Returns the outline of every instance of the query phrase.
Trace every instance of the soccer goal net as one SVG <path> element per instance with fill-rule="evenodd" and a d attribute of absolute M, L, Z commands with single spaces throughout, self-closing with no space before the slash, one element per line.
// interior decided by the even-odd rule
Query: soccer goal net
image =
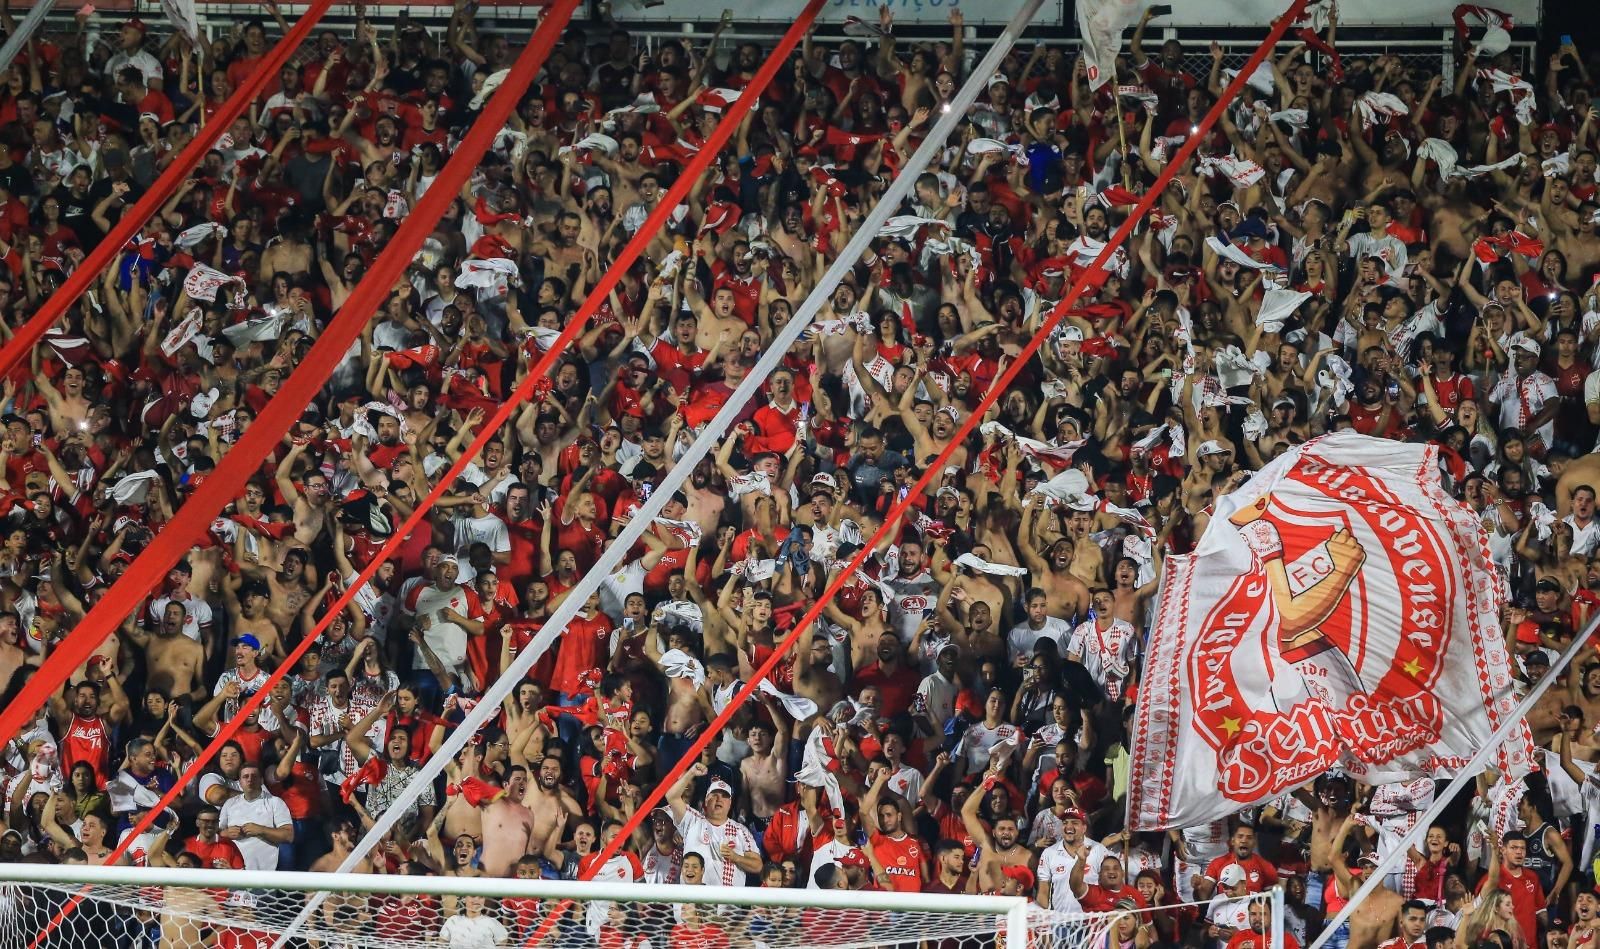
<path fill-rule="evenodd" d="M 0 949 L 90 949 L 144 946 L 233 949 L 368 947 L 375 949 L 518 946 L 559 949 L 865 949 L 870 946 L 921 949 L 1110 949 L 1161 941 L 1164 911 L 1177 921 L 1180 908 L 1077 914 L 1047 913 L 1022 897 L 604 883 L 397 875 L 331 874 L 0 864 Z M 1280 949 L 1281 941 L 1272 939 L 1273 899 L 1265 895 L 1250 899 L 1265 922 L 1257 949 Z"/>

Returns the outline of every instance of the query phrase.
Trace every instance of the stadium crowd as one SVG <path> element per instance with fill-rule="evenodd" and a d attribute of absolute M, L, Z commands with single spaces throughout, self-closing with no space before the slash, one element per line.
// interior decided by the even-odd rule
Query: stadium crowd
<path fill-rule="evenodd" d="M 1261 947 L 1259 891 L 1283 883 L 1293 938 L 1306 945 L 1433 796 L 1433 783 L 1361 789 L 1336 774 L 1237 819 L 1153 836 L 1123 830 L 1130 723 L 1162 557 L 1192 549 L 1215 501 L 1284 449 L 1339 428 L 1436 446 L 1445 487 L 1481 513 L 1511 604 L 1503 621 L 1521 676 L 1534 681 L 1599 605 L 1600 247 L 1591 59 L 1567 45 L 1531 70 L 1473 29 L 1446 76 L 1436 60 L 1338 53 L 1337 22 L 1275 51 L 1105 271 L 1087 268 L 1227 82 L 1222 50 L 1146 39 L 1147 13 L 1106 88 L 1091 92 L 1082 61 L 1060 44 L 1027 42 L 1007 58 L 890 229 L 879 235 L 726 438 L 487 727 L 361 866 L 374 873 L 577 878 L 928 465 L 1079 275 L 1092 287 L 917 504 L 713 747 L 691 766 L 600 877 L 653 882 L 1027 894 L 1054 911 L 1142 911 L 1120 944 Z M 199 781 L 125 859 L 161 866 L 332 870 L 622 528 L 807 297 L 977 62 L 958 12 L 947 41 L 897 41 L 888 15 L 842 43 L 807 42 L 544 385 L 237 733 Z M 539 357 L 766 57 L 759 44 L 640 43 L 617 26 L 568 32 L 504 133 L 320 394 L 204 539 L 5 750 L 3 861 L 99 862 L 296 645 Z M 444 32 L 401 20 L 319 32 L 0 392 L 0 685 L 11 695 L 155 536 L 270 401 L 451 154 L 487 77 L 511 62 L 513 37 L 481 31 L 461 3 Z M 288 27 L 269 2 L 277 28 L 256 21 L 202 49 L 140 22 L 80 15 L 76 32 L 31 42 L 0 87 L 0 324 L 16 328 L 51 295 Z M 1491 828 L 1484 794 L 1455 808 L 1335 941 L 1338 946 L 1577 947 L 1600 931 L 1591 859 L 1600 793 L 1600 661 L 1587 650 L 1530 721 L 1547 754 L 1508 828 Z M 330 900 L 329 923 L 468 946 L 516 937 L 535 915 L 445 897 L 377 906 Z M 703 909 L 661 924 L 675 942 L 725 946 L 735 924 Z M 1083 473 L 1077 492 L 1048 488 L 1066 470 Z"/>

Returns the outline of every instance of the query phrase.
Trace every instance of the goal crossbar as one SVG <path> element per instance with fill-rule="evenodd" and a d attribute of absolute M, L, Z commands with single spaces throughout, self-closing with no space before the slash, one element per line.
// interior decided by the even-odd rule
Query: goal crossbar
<path fill-rule="evenodd" d="M 468 940 L 461 945 L 532 945 L 551 921 L 557 921 L 559 945 L 663 949 L 711 930 L 741 945 L 757 941 L 771 949 L 869 949 L 925 943 L 955 949 L 982 949 L 1002 939 L 1007 946 L 1028 946 L 1030 931 L 1040 927 L 1037 909 L 1024 897 L 529 879 L 67 865 L 0 864 L 0 905 L 12 907 L 0 916 L 0 930 L 11 930 L 19 946 L 37 945 L 42 932 L 55 931 L 48 945 L 90 949 L 134 923 L 160 926 L 163 942 L 195 946 L 226 929 L 251 934 L 237 944 L 264 946 L 293 932 L 311 944 L 342 949 L 408 949 L 419 942 L 450 944 L 451 927 L 496 933 L 497 943 Z M 62 906 L 79 907 L 56 932 Z"/>
<path fill-rule="evenodd" d="M 728 887 L 674 884 L 631 884 L 595 881 L 360 874 L 110 866 L 0 864 L 0 884 L 89 885 L 245 890 L 331 891 L 368 894 L 473 895 L 496 899 L 509 898 L 633 901 L 714 905 L 743 903 L 788 908 L 860 909 L 881 911 L 963 913 L 1002 916 L 1031 905 L 1026 898 L 995 895 L 938 894 L 873 891 Z"/>

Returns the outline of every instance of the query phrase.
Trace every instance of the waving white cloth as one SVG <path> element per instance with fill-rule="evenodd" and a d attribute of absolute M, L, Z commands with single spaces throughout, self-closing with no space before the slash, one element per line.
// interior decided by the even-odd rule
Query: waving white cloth
<path fill-rule="evenodd" d="M 151 486 L 158 478 L 158 474 L 153 469 L 126 474 L 109 488 L 109 495 L 120 505 L 135 505 L 145 503 Z"/>
<path fill-rule="evenodd" d="M 1256 260 L 1248 255 L 1246 251 L 1238 245 L 1225 242 L 1214 236 L 1206 237 L 1206 245 L 1218 255 L 1243 267 L 1261 271 L 1275 269 L 1274 265 Z"/>
<path fill-rule="evenodd" d="M 786 714 L 798 722 L 802 722 L 817 714 L 818 708 L 815 702 L 808 698 L 781 691 L 769 679 L 762 679 L 758 684 L 758 690 L 763 693 L 775 697 L 784 708 Z"/>
<path fill-rule="evenodd" d="M 1217 375 L 1224 389 L 1229 389 L 1250 384 L 1255 374 L 1255 367 L 1237 346 L 1230 345 L 1216 351 L 1213 358 Z"/>
<path fill-rule="evenodd" d="M 480 90 L 469 102 L 469 108 L 474 111 L 482 109 L 484 104 L 493 93 L 506 79 L 509 75 L 511 69 L 507 68 L 496 71 L 487 76 Z"/>
<path fill-rule="evenodd" d="M 829 726 L 824 720 L 818 719 L 808 737 L 804 747 L 801 767 L 794 773 L 795 782 L 811 787 L 823 788 L 837 816 L 845 814 L 842 791 L 837 777 L 831 768 L 838 765 Z"/>
<path fill-rule="evenodd" d="M 1276 87 L 1271 64 L 1263 60 L 1246 80 L 1246 84 L 1265 95 L 1271 95 Z M 1230 80 L 1239 74 L 1239 70 L 1229 68 L 1223 70 L 1223 74 Z"/>
<path fill-rule="evenodd" d="M 1201 157 L 1198 162 L 1198 171 L 1208 177 L 1222 176 L 1227 178 L 1235 188 L 1244 188 L 1255 184 L 1266 174 L 1265 169 L 1256 162 L 1233 155 L 1211 157 Z"/>
<path fill-rule="evenodd" d="M 1280 333 L 1285 321 L 1293 314 L 1296 309 L 1312 297 L 1312 293 L 1288 289 L 1274 289 L 1265 291 L 1255 322 L 1267 333 Z"/>
<path fill-rule="evenodd" d="M 1047 463 L 1054 467 L 1058 468 L 1070 465 L 1075 452 L 1084 444 L 1084 439 L 1060 445 L 1054 445 L 1014 433 L 999 422 L 984 422 L 980 427 L 980 432 L 995 439 L 1014 443 L 1024 456 L 1041 463 Z"/>
<path fill-rule="evenodd" d="M 1518 122 L 1523 125 L 1533 125 L 1536 118 L 1536 100 L 1534 87 L 1526 80 L 1519 76 L 1496 68 L 1484 68 L 1478 70 L 1478 79 L 1490 81 L 1494 93 L 1506 92 L 1510 94 Z"/>
<path fill-rule="evenodd" d="M 177 245 L 185 249 L 191 249 L 210 237 L 226 235 L 227 230 L 223 225 L 215 223 L 206 223 L 193 226 L 180 233 L 174 240 Z"/>
<path fill-rule="evenodd" d="M 1069 468 L 1035 487 L 1031 493 L 1039 494 L 1068 506 L 1081 502 L 1086 497 L 1092 498 L 1087 477 L 1077 469 Z"/>
<path fill-rule="evenodd" d="M 667 677 L 689 679 L 696 688 L 703 684 L 706 678 L 704 667 L 696 658 L 679 649 L 672 649 L 661 655 L 660 663 Z"/>
<path fill-rule="evenodd" d="M 991 575 L 1019 577 L 1026 576 L 1029 572 L 1026 568 L 988 562 L 971 553 L 964 553 L 955 559 L 954 564 L 978 572 Z"/>
<path fill-rule="evenodd" d="M 1390 93 L 1371 91 L 1362 95 L 1356 102 L 1357 109 L 1361 117 L 1363 130 L 1370 129 L 1381 120 L 1385 120 L 1409 114 L 1409 109 L 1402 100 Z"/>
<path fill-rule="evenodd" d="M 671 619 L 676 620 L 689 627 L 696 633 L 703 632 L 704 623 L 702 610 L 695 602 L 682 600 L 666 601 L 655 608 L 655 613 L 658 619 Z"/>

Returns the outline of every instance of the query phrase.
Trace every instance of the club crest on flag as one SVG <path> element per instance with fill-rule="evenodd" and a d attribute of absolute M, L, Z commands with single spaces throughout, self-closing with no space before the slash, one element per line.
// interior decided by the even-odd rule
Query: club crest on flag
<path fill-rule="evenodd" d="M 1139 829 L 1191 826 L 1279 796 L 1336 767 L 1371 785 L 1459 771 L 1513 707 L 1512 677 L 1497 618 L 1502 595 L 1476 514 L 1442 492 L 1433 447 L 1407 446 L 1346 432 L 1320 438 L 1280 456 L 1238 490 L 1221 499 L 1194 555 L 1167 559 L 1135 733 L 1129 810 Z M 1531 753 L 1526 732 L 1502 750 L 1500 765 L 1512 774 L 1526 769 Z"/>

